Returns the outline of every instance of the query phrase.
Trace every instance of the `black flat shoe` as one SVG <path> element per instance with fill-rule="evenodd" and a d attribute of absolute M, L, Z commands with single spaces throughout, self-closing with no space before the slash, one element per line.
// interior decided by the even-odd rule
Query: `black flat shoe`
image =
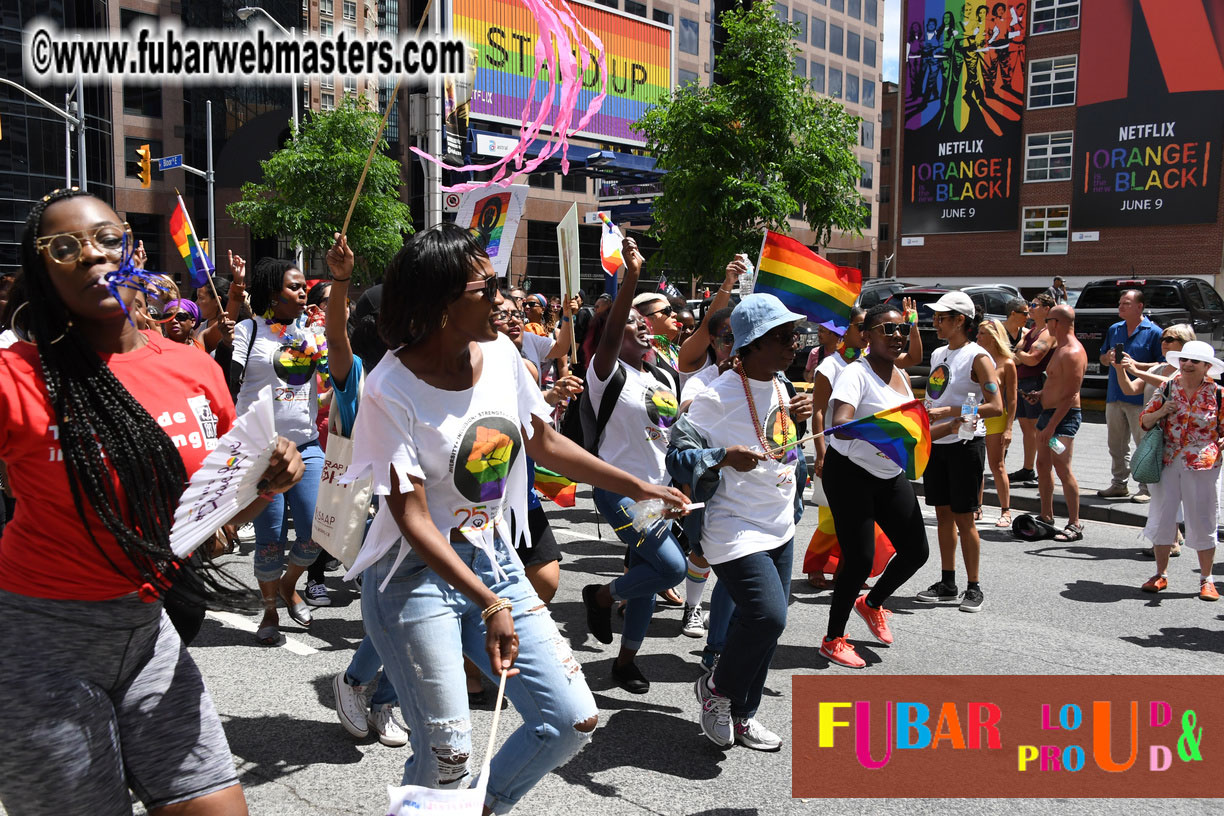
<path fill-rule="evenodd" d="M 634 662 L 630 662 L 620 667 L 615 661 L 612 666 L 611 674 L 613 679 L 619 687 L 633 694 L 644 694 L 650 691 L 650 683 L 642 674 Z"/>
<path fill-rule="evenodd" d="M 588 628 L 591 634 L 602 643 L 610 645 L 613 641 L 613 634 L 611 622 L 611 609 L 600 607 L 597 603 L 595 596 L 600 588 L 599 584 L 591 584 L 583 587 L 582 594 L 583 601 L 586 608 Z"/>

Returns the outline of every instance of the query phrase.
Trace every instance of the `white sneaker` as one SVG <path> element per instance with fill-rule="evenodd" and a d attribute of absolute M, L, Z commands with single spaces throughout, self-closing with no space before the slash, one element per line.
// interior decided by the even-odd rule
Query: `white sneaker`
<path fill-rule="evenodd" d="M 366 737 L 369 732 L 365 695 L 369 686 L 356 686 L 348 684 L 345 679 L 345 672 L 341 671 L 333 677 L 333 688 L 337 713 L 342 725 L 350 734 L 360 739 Z"/>
<path fill-rule="evenodd" d="M 408 742 L 409 734 L 405 727 L 400 725 L 394 716 L 394 705 L 389 704 L 370 711 L 368 718 L 369 726 L 374 729 L 379 736 L 379 740 L 382 744 L 392 747 L 401 747 Z"/>
<path fill-rule="evenodd" d="M 706 636 L 705 618 L 703 614 L 702 606 L 699 602 L 697 605 L 691 607 L 686 604 L 683 617 L 684 623 L 681 633 L 686 636 L 694 638 L 700 638 Z"/>
<path fill-rule="evenodd" d="M 702 707 L 700 718 L 702 731 L 711 741 L 720 746 L 725 747 L 733 745 L 735 741 L 733 733 L 730 710 L 731 702 L 729 698 L 715 693 L 709 689 L 708 680 L 709 674 L 697 679 L 694 688 L 696 696 Z"/>
<path fill-rule="evenodd" d="M 737 718 L 734 721 L 735 742 L 753 750 L 768 751 L 778 751 L 782 744 L 782 739 L 759 723 L 755 718 Z"/>

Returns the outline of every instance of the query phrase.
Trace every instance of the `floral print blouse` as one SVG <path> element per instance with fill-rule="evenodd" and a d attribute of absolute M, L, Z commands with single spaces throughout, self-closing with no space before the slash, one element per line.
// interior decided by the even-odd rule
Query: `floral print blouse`
<path fill-rule="evenodd" d="M 1182 386 L 1182 376 L 1179 371 L 1168 383 L 1169 398 L 1178 404 L 1178 412 L 1163 418 L 1165 443 L 1163 461 L 1164 468 L 1180 459 L 1186 468 L 1192 470 L 1208 470 L 1220 465 L 1219 439 L 1224 432 L 1224 422 L 1217 412 L 1217 384 L 1209 377 L 1205 377 L 1202 384 L 1193 395 L 1188 395 Z M 1148 414 L 1160 409 L 1164 403 L 1166 389 L 1162 386 L 1154 395 L 1141 414 Z"/>

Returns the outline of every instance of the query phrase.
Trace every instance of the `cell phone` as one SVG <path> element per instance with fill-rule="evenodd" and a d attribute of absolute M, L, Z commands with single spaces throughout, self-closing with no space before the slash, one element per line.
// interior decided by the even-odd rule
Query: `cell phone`
<path fill-rule="evenodd" d="M 1124 354 L 1124 343 L 1117 343 L 1114 348 L 1114 360 L 1120 362 Z"/>

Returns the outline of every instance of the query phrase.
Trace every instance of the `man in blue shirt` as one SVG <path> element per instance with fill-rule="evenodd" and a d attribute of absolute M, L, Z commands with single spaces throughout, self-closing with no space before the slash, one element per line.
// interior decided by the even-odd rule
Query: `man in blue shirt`
<path fill-rule="evenodd" d="M 1138 362 L 1156 362 L 1162 360 L 1161 328 L 1143 315 L 1144 297 L 1142 291 L 1133 289 L 1122 293 L 1117 311 L 1122 320 L 1110 326 L 1101 348 L 1100 362 L 1109 372 L 1106 406 L 1106 420 L 1108 436 L 1108 447 L 1112 462 L 1112 482 L 1109 487 L 1098 491 L 1098 495 L 1105 498 L 1123 498 L 1129 495 L 1128 485 L 1131 440 L 1137 445 L 1143 432 L 1139 423 L 1139 415 L 1143 407 L 1142 395 L 1129 396 L 1122 393 L 1113 367 L 1115 346 L 1121 342 L 1125 353 Z M 1143 503 L 1151 500 L 1146 485 L 1141 485 L 1131 501 Z"/>

